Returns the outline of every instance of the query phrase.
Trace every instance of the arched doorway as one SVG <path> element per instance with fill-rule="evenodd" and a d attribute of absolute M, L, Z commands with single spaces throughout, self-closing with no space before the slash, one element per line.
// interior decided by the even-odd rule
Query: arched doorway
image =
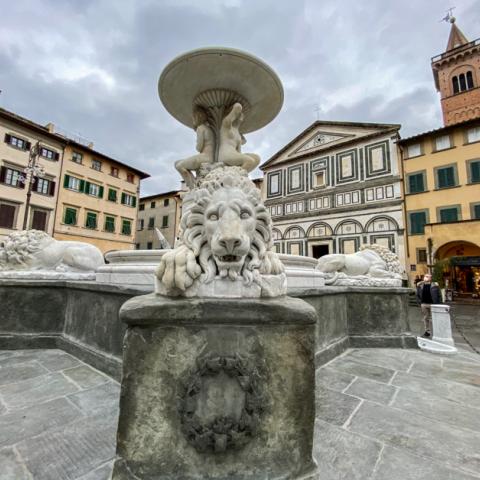
<path fill-rule="evenodd" d="M 454 291 L 461 295 L 478 295 L 480 292 L 480 246 L 470 242 L 462 241 L 453 241 L 445 244 L 440 247 L 434 252 L 435 264 L 441 267 L 445 279 Z"/>

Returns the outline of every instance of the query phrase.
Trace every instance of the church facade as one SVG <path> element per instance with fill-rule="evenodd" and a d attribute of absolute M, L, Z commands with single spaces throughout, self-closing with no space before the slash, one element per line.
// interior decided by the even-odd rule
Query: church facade
<path fill-rule="evenodd" d="M 385 246 L 397 253 L 404 265 L 405 236 L 402 197 L 401 164 L 397 155 L 396 142 L 399 138 L 400 125 L 368 123 L 316 121 L 274 155 L 260 167 L 264 173 L 263 196 L 273 219 L 275 248 L 277 252 L 318 258 L 326 254 L 337 253 L 354 253 L 364 243 L 377 243 Z"/>

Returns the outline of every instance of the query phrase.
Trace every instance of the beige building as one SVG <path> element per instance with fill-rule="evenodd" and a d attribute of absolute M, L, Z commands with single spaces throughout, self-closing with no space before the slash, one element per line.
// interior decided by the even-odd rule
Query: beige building
<path fill-rule="evenodd" d="M 0 238 L 22 228 L 26 217 L 26 228 L 42 229 L 59 240 L 75 240 L 94 244 L 104 252 L 113 250 L 134 248 L 140 180 L 150 175 L 107 156 L 93 149 L 55 132 L 54 124 L 43 126 L 0 108 L 0 134 L 3 141 L 0 146 Z M 45 171 L 39 177 L 24 174 L 31 158 Z M 27 197 L 31 182 L 30 208 L 25 218 Z M 38 149 L 39 156 L 30 156 L 34 147 Z"/>
<path fill-rule="evenodd" d="M 13 113 L 0 108 L 0 240 L 15 230 L 21 230 L 26 220 L 26 228 L 33 228 L 43 230 L 52 235 L 54 229 L 56 205 L 64 145 L 61 139 L 51 133 L 51 126 L 44 127 L 28 120 Z M 26 174 L 25 169 L 29 166 L 30 152 L 34 147 L 38 148 L 39 155 L 34 159 L 37 165 L 43 167 L 44 173 L 42 177 L 32 177 L 31 173 Z M 27 196 L 31 181 L 30 206 L 26 215 Z"/>
<path fill-rule="evenodd" d="M 135 240 L 137 249 L 160 249 L 160 239 L 157 230 L 162 234 L 173 248 L 180 224 L 181 212 L 181 191 L 172 191 L 140 198 L 136 236 Z"/>

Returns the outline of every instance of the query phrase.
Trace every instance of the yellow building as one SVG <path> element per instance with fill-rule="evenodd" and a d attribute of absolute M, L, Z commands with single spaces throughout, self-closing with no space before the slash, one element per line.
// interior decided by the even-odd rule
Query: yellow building
<path fill-rule="evenodd" d="M 460 294 L 478 294 L 480 290 L 480 116 L 479 99 L 480 79 L 477 67 L 480 63 L 479 41 L 469 42 L 457 26 L 452 16 L 452 24 L 446 52 L 432 58 L 432 69 L 436 86 L 440 94 L 444 123 L 445 127 L 400 140 L 398 144 L 401 152 L 404 177 L 405 213 L 408 229 L 407 251 L 409 276 L 411 281 L 432 270 L 437 280 Z"/>
<path fill-rule="evenodd" d="M 407 254 L 411 281 L 427 272 L 438 261 L 450 259 L 444 267 L 446 279 L 449 279 L 451 287 L 460 292 L 472 293 L 480 288 L 480 119 L 445 127 L 399 141 L 403 160 L 406 216 L 408 228 L 408 241 Z"/>
<path fill-rule="evenodd" d="M 54 233 L 54 237 L 60 240 L 73 240 L 87 242 L 95 245 L 104 253 L 114 250 L 135 248 L 135 226 L 137 222 L 137 212 L 140 180 L 150 176 L 147 174 L 73 141 L 68 141 L 65 148 Z"/>

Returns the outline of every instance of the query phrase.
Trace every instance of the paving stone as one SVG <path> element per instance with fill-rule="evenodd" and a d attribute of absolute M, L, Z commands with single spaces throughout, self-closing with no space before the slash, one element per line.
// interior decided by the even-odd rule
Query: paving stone
<path fill-rule="evenodd" d="M 0 416 L 0 448 L 8 445 L 12 445 L 28 437 L 31 437 L 44 432 L 52 428 L 67 424 L 83 416 L 79 410 L 64 398 L 60 398 L 55 400 L 30 407 Z"/>
<path fill-rule="evenodd" d="M 386 446 L 383 452 L 372 480 L 423 480 L 427 479 L 444 480 L 474 480 L 478 478 L 449 467 L 441 463 L 409 454 L 402 450 Z"/>
<path fill-rule="evenodd" d="M 69 399 L 83 411 L 88 414 L 95 414 L 103 410 L 118 411 L 120 394 L 120 386 L 115 382 L 109 381 L 102 385 L 94 387 L 88 390 L 84 390 L 68 396 Z"/>
<path fill-rule="evenodd" d="M 476 353 L 460 353 L 462 354 L 458 354 L 455 358 L 464 361 L 471 362 L 480 363 L 480 355 Z"/>
<path fill-rule="evenodd" d="M 25 462 L 35 479 L 49 480 L 70 479 L 76 479 L 90 472 L 99 466 L 114 458 L 115 450 L 116 423 L 113 416 L 101 415 L 72 423 L 63 428 L 48 432 L 20 442 L 17 447 Z"/>
<path fill-rule="evenodd" d="M 94 471 L 89 473 L 86 475 L 79 478 L 78 480 L 110 480 L 110 478 L 113 468 L 113 462 L 110 462 L 98 468 Z"/>
<path fill-rule="evenodd" d="M 72 380 L 82 388 L 86 389 L 92 387 L 105 383 L 110 379 L 87 365 L 81 365 L 76 367 L 64 370 L 62 373 Z"/>
<path fill-rule="evenodd" d="M 355 378 L 355 376 L 347 373 L 336 370 L 327 366 L 317 369 L 316 374 L 316 385 L 322 385 L 333 390 L 339 391 L 343 391 Z"/>
<path fill-rule="evenodd" d="M 429 394 L 416 392 L 404 389 L 400 389 L 392 405 L 392 406 L 403 410 L 421 415 L 425 417 L 433 419 L 456 426 L 473 430 L 480 432 L 480 410 L 477 408 L 473 408 L 466 405 L 460 405 L 454 401 L 448 400 Z"/>
<path fill-rule="evenodd" d="M 386 383 L 391 379 L 394 374 L 394 370 L 365 363 L 345 357 L 341 357 L 328 364 L 331 368 L 355 375 L 375 380 Z"/>
<path fill-rule="evenodd" d="M 0 370 L 0 386 L 9 384 L 16 383 L 46 374 L 49 371 L 36 362 L 29 362 L 26 363 L 4 367 Z"/>
<path fill-rule="evenodd" d="M 73 393 L 78 391 L 78 387 L 71 382 L 60 373 L 51 373 L 20 382 L 15 384 L 11 384 L 0 387 L 0 395 L 6 405 L 10 409 L 19 409 Z"/>
<path fill-rule="evenodd" d="M 358 377 L 349 388 L 344 392 L 365 399 L 379 403 L 388 404 L 397 389 L 395 387 L 364 378 Z"/>
<path fill-rule="evenodd" d="M 407 371 L 412 364 L 412 360 L 404 357 L 405 353 L 395 349 L 377 349 L 369 348 L 367 349 L 356 349 L 348 353 L 347 358 L 390 369 L 403 371 Z"/>
<path fill-rule="evenodd" d="M 12 448 L 5 448 L 0 450 L 0 480 L 33 480 L 33 478 L 27 470 L 25 466 L 17 458 Z"/>
<path fill-rule="evenodd" d="M 480 371 L 476 374 L 463 371 L 443 368 L 435 366 L 415 363 L 411 369 L 410 373 L 429 377 L 434 376 L 438 379 L 442 379 L 464 384 L 480 387 Z"/>
<path fill-rule="evenodd" d="M 445 358 L 443 361 L 443 367 L 448 370 L 456 370 L 474 374 L 479 375 L 480 373 L 480 364 L 465 360 L 466 361 L 459 360 L 455 359 Z"/>
<path fill-rule="evenodd" d="M 366 401 L 360 407 L 350 422 L 349 429 L 354 432 L 382 441 L 392 446 L 406 450 L 413 454 L 460 466 L 465 471 L 480 474 L 480 456 L 477 449 L 480 444 L 480 433 L 458 428 L 440 423 L 412 413 L 406 414 L 402 411 L 393 408 L 371 403 Z"/>
<path fill-rule="evenodd" d="M 480 390 L 476 387 L 468 385 L 464 385 L 453 382 L 446 381 L 441 379 L 439 380 L 434 376 L 426 377 L 398 372 L 392 382 L 393 385 L 406 388 L 410 390 L 427 393 L 454 401 L 460 403 L 471 406 L 480 406 Z"/>
<path fill-rule="evenodd" d="M 66 369 L 81 365 L 81 362 L 74 357 L 60 350 L 45 350 L 41 357 L 38 360 L 40 364 L 52 372 Z"/>
<path fill-rule="evenodd" d="M 350 396 L 319 386 L 316 391 L 316 418 L 320 418 L 325 421 L 342 426 L 359 404 L 360 400 Z"/>
<path fill-rule="evenodd" d="M 318 468 L 320 473 L 319 480 L 364 480 L 369 478 L 373 470 L 381 448 L 380 444 L 374 441 L 364 438 L 320 420 L 317 420 L 315 426 L 314 449 L 313 454 L 318 464 Z"/>

